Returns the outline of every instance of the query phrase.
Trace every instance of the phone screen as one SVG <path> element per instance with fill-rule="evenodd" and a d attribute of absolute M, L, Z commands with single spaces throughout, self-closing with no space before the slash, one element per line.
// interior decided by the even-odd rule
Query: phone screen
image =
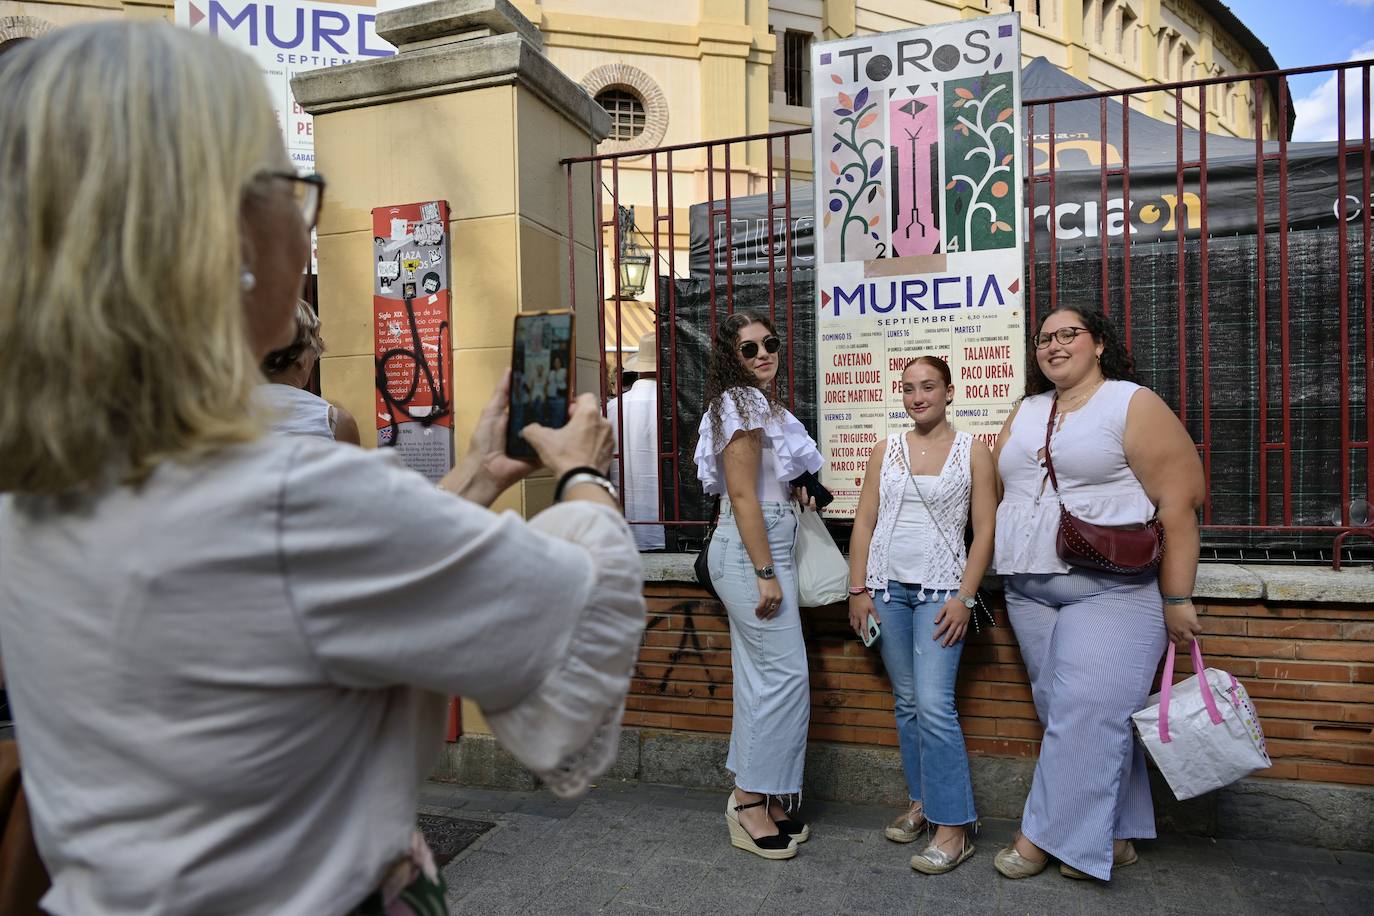
<path fill-rule="evenodd" d="M 543 312 L 517 315 L 515 319 L 506 453 L 512 457 L 535 458 L 535 452 L 519 434 L 528 425 L 535 423 L 557 429 L 566 424 L 571 395 L 575 389 L 573 316 L 571 312 Z"/>

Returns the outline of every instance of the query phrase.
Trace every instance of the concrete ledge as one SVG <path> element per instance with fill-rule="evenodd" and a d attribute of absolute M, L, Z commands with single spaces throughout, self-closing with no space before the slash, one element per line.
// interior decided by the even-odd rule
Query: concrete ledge
<path fill-rule="evenodd" d="M 1250 778 L 1187 802 L 1177 802 L 1157 772 L 1151 774 L 1159 830 L 1220 838 L 1275 841 L 1374 852 L 1374 787 Z M 622 733 L 620 757 L 607 777 L 683 787 L 728 789 L 733 781 L 724 766 L 730 740 L 724 736 L 627 729 Z M 816 742 L 808 745 L 804 794 L 814 798 L 903 808 L 908 795 L 896 749 Z M 527 789 L 535 787 L 535 779 L 488 735 L 470 735 L 448 748 L 433 778 L 482 788 Z M 980 817 L 1019 819 L 1036 762 L 1029 758 L 969 757 L 977 807 Z"/>
<path fill-rule="evenodd" d="M 395 101 L 496 86 L 517 84 L 526 87 L 583 129 L 597 142 L 610 132 L 610 117 L 583 88 L 516 32 L 405 52 L 388 58 L 351 63 L 297 74 L 290 82 L 298 102 L 311 115 L 359 108 Z"/>
<path fill-rule="evenodd" d="M 1200 563 L 1194 595 L 1202 599 L 1290 602 L 1341 603 L 1374 603 L 1374 568 L 1347 568 L 1338 572 L 1322 567 Z M 694 569 L 695 553 L 647 553 L 642 555 L 646 582 L 674 582 L 695 584 Z M 990 590 L 1001 591 L 1000 577 L 989 575 L 983 585 Z"/>
<path fill-rule="evenodd" d="M 542 37 L 537 28 L 507 0 L 435 0 L 431 2 L 378 14 L 376 22 L 376 33 L 403 52 L 442 39 L 462 40 L 466 37 L 485 37 L 498 34 L 518 33 L 536 48 L 543 49 Z"/>

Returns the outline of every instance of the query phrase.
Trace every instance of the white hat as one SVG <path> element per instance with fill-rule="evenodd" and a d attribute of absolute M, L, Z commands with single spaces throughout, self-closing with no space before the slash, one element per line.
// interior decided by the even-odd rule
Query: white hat
<path fill-rule="evenodd" d="M 656 336 L 654 332 L 649 332 L 641 337 L 638 343 L 638 349 L 634 356 L 624 367 L 625 371 L 640 373 L 653 373 L 657 371 L 656 361 L 657 353 Z"/>

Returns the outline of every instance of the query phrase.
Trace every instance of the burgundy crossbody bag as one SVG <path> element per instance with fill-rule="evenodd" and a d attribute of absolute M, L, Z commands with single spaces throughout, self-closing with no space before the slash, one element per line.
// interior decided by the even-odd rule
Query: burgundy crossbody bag
<path fill-rule="evenodd" d="M 1054 488 L 1060 505 L 1060 518 L 1056 540 L 1057 554 L 1069 565 L 1125 576 L 1137 575 L 1158 566 L 1163 556 L 1165 541 L 1164 529 L 1157 516 L 1141 526 L 1116 527 L 1092 524 L 1077 518 L 1066 508 L 1060 495 L 1050 453 L 1050 445 L 1057 408 L 1057 396 L 1053 399 L 1046 430 L 1044 459 L 1050 482 Z"/>

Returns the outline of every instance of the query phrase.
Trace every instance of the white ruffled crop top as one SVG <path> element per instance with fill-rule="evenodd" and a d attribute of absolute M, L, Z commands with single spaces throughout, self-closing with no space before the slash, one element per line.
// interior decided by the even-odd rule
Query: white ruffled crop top
<path fill-rule="evenodd" d="M 752 387 L 731 389 L 721 396 L 721 434 L 718 438 L 713 434 L 709 408 L 704 414 L 699 427 L 699 437 L 695 455 L 698 477 L 707 495 L 726 496 L 726 484 L 721 458 L 724 449 L 738 431 L 760 429 L 763 433 L 763 450 L 758 491 L 761 499 L 785 500 L 789 491 L 788 483 L 805 472 L 818 472 L 825 463 L 816 445 L 804 427 L 790 411 L 780 407 L 774 413 L 761 390 Z M 746 416 L 742 416 L 733 393 L 744 403 Z"/>

